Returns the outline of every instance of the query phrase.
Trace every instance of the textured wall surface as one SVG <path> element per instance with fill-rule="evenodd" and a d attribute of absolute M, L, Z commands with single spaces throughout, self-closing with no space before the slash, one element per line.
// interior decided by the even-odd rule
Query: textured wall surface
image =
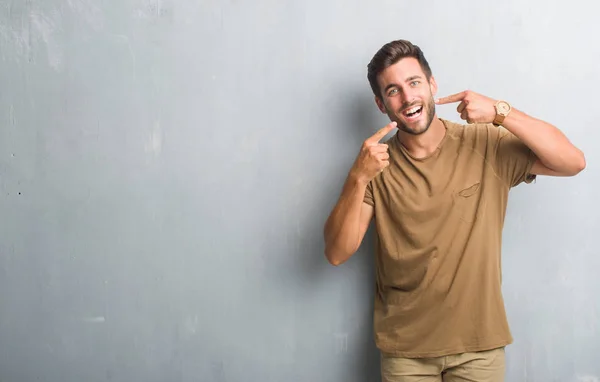
<path fill-rule="evenodd" d="M 363 1 L 311 0 L 301 2 L 220 0 L 0 0 L 0 378 L 1 382 L 192 381 L 212 382 L 257 381 L 365 382 L 379 380 L 378 357 L 372 334 L 373 261 L 371 232 L 357 255 L 341 267 L 331 267 L 323 257 L 322 227 L 361 142 L 387 122 L 375 107 L 366 78 L 366 64 L 382 43 L 408 37 L 425 49 L 443 96 L 467 89 L 511 101 L 515 107 L 556 124 L 586 153 L 588 169 L 570 179 L 539 178 L 535 184 L 517 187 L 512 193 L 505 229 L 503 270 L 505 298 L 515 343 L 508 348 L 507 381 L 600 382 L 600 255 L 596 240 L 600 229 L 599 168 L 600 135 L 597 122 L 600 46 L 592 41 L 600 34 L 593 3 L 582 1 L 511 0 L 493 5 L 477 0 L 403 2 L 384 0 Z M 441 106 L 439 116 L 459 121 L 453 106 Z"/>

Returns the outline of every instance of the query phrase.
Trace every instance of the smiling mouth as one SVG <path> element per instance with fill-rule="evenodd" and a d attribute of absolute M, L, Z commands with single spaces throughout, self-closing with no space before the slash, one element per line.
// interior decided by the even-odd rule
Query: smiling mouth
<path fill-rule="evenodd" d="M 422 104 L 418 106 L 415 106 L 408 109 L 404 110 L 402 114 L 410 120 L 418 118 L 421 115 L 423 108 Z"/>

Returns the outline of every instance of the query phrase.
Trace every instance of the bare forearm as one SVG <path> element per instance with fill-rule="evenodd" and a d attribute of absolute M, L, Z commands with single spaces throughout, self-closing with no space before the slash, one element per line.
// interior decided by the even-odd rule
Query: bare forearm
<path fill-rule="evenodd" d="M 325 249 L 325 255 L 331 264 L 338 265 L 344 262 L 357 251 L 373 213 L 373 209 L 363 202 L 368 182 L 382 172 L 389 164 L 388 146 L 378 142 L 396 126 L 396 122 L 391 122 L 364 141 L 360 151 L 347 177 L 340 196 L 324 227 Z"/>
<path fill-rule="evenodd" d="M 558 173 L 567 174 L 575 174 L 582 170 L 585 166 L 585 159 L 583 153 L 569 141 L 567 137 L 556 127 L 548 123 L 530 116 L 521 111 L 513 109 L 504 121 L 503 126 L 519 138 L 533 151 L 544 166 Z"/>
<path fill-rule="evenodd" d="M 350 174 L 347 178 L 338 201 L 330 215 L 325 225 L 324 235 L 325 237 L 325 253 L 327 258 L 332 264 L 337 265 L 344 262 L 355 253 L 360 244 L 361 238 L 360 216 L 367 183 Z"/>
<path fill-rule="evenodd" d="M 513 108 L 501 124 L 517 137 L 535 153 L 541 166 L 549 170 L 540 172 L 566 176 L 578 174 L 585 166 L 585 159 L 583 153 L 570 142 L 562 132 L 553 125 L 527 115 L 523 112 Z M 461 101 L 456 110 L 461 114 L 461 118 L 470 123 L 491 123 L 496 117 L 496 100 L 468 90 L 436 100 L 436 104 L 442 105 Z M 533 167 L 537 167 L 536 171 L 541 170 L 537 162 Z"/>

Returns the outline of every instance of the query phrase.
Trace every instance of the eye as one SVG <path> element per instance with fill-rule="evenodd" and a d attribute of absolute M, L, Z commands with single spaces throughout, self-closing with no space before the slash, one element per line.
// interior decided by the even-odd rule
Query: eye
<path fill-rule="evenodd" d="M 389 96 L 391 96 L 395 94 L 398 90 L 396 89 L 391 89 L 388 93 Z"/>
<path fill-rule="evenodd" d="M 416 80 L 411 82 L 411 86 L 413 86 L 413 87 L 418 85 L 419 83 L 420 85 L 420 81 Z"/>

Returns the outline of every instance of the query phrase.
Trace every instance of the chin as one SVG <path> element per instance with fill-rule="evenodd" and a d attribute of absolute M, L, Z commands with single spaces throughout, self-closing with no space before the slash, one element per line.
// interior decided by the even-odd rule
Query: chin
<path fill-rule="evenodd" d="M 412 128 L 408 126 L 403 123 L 398 123 L 398 129 L 402 131 L 412 135 L 420 135 L 426 132 L 429 128 L 430 124 L 424 122 L 419 123 L 415 128 Z"/>

